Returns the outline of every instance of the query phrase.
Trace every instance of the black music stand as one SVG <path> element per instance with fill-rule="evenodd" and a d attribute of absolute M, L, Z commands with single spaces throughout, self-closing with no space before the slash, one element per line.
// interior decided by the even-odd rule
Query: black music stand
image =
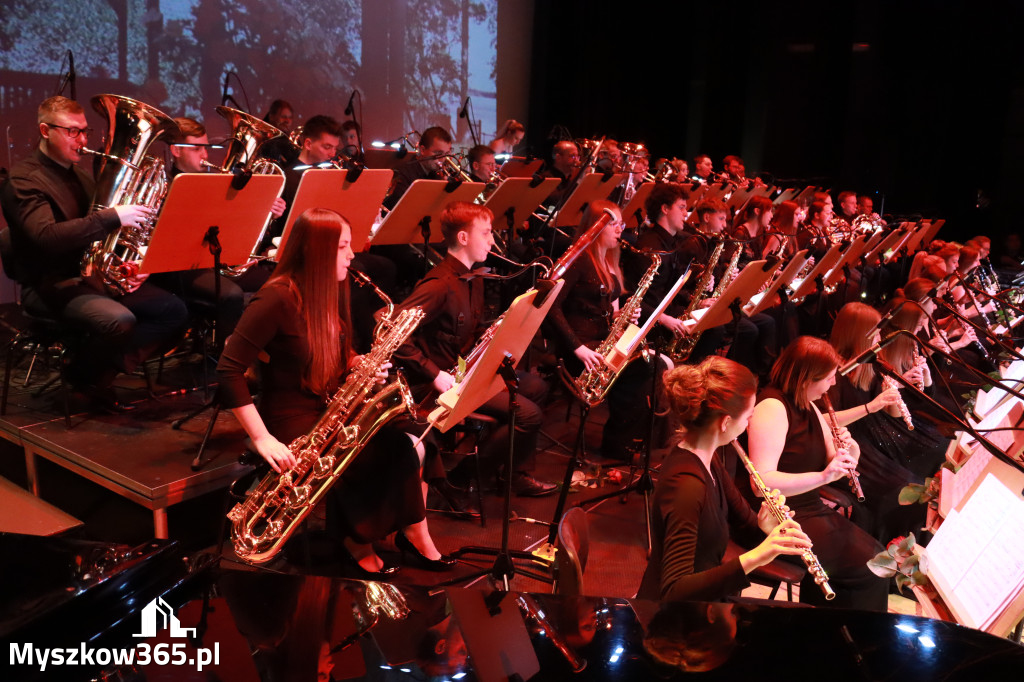
<path fill-rule="evenodd" d="M 215 307 L 220 307 L 220 270 L 223 263 L 246 263 L 265 224 L 274 201 L 284 188 L 284 177 L 279 175 L 254 175 L 241 190 L 231 186 L 233 175 L 197 173 L 178 175 L 172 184 L 140 268 L 142 274 L 209 268 L 215 271 Z M 199 470 L 212 459 L 205 462 L 201 460 L 221 408 L 212 395 L 198 408 L 171 424 L 175 430 L 208 409 L 215 409 L 192 465 L 192 470 Z M 216 314 L 213 326 L 216 333 Z"/>
<path fill-rule="evenodd" d="M 510 550 L 508 544 L 511 504 L 518 380 L 515 368 L 561 289 L 563 282 L 559 279 L 538 305 L 539 290 L 533 289 L 516 298 L 499 323 L 493 335 L 477 361 L 461 382 L 438 398 L 439 408 L 429 416 L 430 423 L 444 433 L 504 389 L 509 392 L 509 442 L 502 524 L 502 542 L 499 548 L 469 546 L 461 548 L 454 553 L 458 558 L 468 553 L 495 556 L 493 567 L 443 582 L 439 585 L 449 585 L 490 575 L 508 590 L 509 583 L 515 572 L 513 558 L 533 560 L 531 553 L 518 550 Z M 524 575 L 539 580 L 548 580 L 546 576 L 520 569 Z"/>

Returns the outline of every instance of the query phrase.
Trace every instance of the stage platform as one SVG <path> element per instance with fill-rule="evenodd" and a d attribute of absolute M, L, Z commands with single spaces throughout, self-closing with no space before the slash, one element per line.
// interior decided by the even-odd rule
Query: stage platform
<path fill-rule="evenodd" d="M 38 396 L 33 392 L 53 375 L 50 369 L 37 363 L 29 386 L 22 386 L 26 364 L 21 362 L 15 369 L 6 414 L 0 418 L 0 435 L 16 447 L 3 448 L 4 457 L 23 456 L 28 489 L 37 496 L 47 484 L 38 462 L 44 459 L 152 512 L 152 537 L 169 538 L 167 511 L 171 506 L 226 487 L 246 469 L 237 463 L 237 455 L 242 451 L 244 434 L 230 414 L 221 414 L 211 437 L 211 461 L 198 472 L 190 468 L 211 413 L 204 413 L 178 430 L 171 429 L 171 422 L 203 404 L 202 390 L 184 390 L 162 397 L 152 397 L 142 377 L 119 378 L 116 389 L 122 399 L 135 405 L 136 409 L 126 414 L 110 415 L 91 410 L 80 398 L 72 395 L 70 427 L 65 424 L 60 390 L 55 385 Z M 170 366 L 164 378 L 180 378 L 184 373 Z"/>

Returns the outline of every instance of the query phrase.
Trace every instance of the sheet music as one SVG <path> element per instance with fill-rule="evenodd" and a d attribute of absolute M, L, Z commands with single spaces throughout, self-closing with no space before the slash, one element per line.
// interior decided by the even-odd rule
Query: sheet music
<path fill-rule="evenodd" d="M 964 496 L 992 458 L 991 454 L 983 448 L 978 447 L 959 470 L 952 477 L 952 488 L 943 487 L 941 494 L 949 496 L 949 508 L 958 508 Z"/>
<path fill-rule="evenodd" d="M 941 588 L 947 602 L 960 621 L 969 626 L 984 629 L 1019 592 L 1024 582 L 1024 503 L 994 475 L 988 474 L 960 513 L 950 514 L 927 547 L 929 574 L 935 585 Z"/>

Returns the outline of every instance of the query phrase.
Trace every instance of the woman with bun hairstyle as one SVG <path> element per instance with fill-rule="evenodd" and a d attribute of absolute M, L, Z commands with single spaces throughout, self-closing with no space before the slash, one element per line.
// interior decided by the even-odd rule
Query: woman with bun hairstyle
<path fill-rule="evenodd" d="M 769 386 L 761 391 L 749 425 L 748 440 L 751 460 L 768 487 L 777 488 L 787 496 L 795 518 L 814 543 L 814 551 L 827 574 L 837 597 L 828 606 L 886 611 L 888 582 L 874 575 L 865 564 L 883 548 L 871 536 L 822 501 L 819 489 L 831 483 L 845 489 L 848 472 L 857 468 L 860 449 L 845 427 L 838 427 L 842 445 L 837 448 L 825 418 L 813 402 L 821 398 L 834 384 L 840 357 L 829 343 L 819 338 L 802 336 L 785 348 L 772 368 Z M 809 573 L 801 583 L 800 602 L 824 605 L 824 598 Z"/>
<path fill-rule="evenodd" d="M 717 600 L 736 595 L 750 584 L 745 575 L 783 554 L 800 555 L 811 543 L 797 523 L 789 519 L 780 525 L 764 504 L 756 515 L 732 482 L 715 451 L 729 444 L 744 431 L 754 408 L 757 381 L 751 372 L 739 364 L 719 356 L 710 356 L 697 365 L 682 365 L 667 372 L 664 379 L 668 401 L 680 425 L 679 444 L 671 448 L 660 475 L 652 502 L 653 550 L 637 596 L 641 598 L 665 600 Z M 723 562 L 731 531 L 741 545 L 753 547 L 736 558 Z M 784 497 L 778 496 L 779 504 L 785 505 Z"/>

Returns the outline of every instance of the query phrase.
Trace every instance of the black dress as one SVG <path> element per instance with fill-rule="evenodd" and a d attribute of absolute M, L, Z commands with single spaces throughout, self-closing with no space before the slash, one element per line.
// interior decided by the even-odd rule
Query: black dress
<path fill-rule="evenodd" d="M 835 600 L 826 603 L 833 607 L 886 611 L 888 582 L 874 575 L 865 564 L 883 548 L 880 544 L 842 515 L 825 505 L 816 489 L 786 497 L 786 503 L 794 513 L 794 517 L 813 543 L 813 550 L 829 577 L 830 584 L 836 594 Z M 817 414 L 811 409 L 801 409 L 787 396 L 775 387 L 768 387 L 759 393 L 758 402 L 771 398 L 777 399 L 785 406 L 788 422 L 786 440 L 777 465 L 779 472 L 800 473 L 825 470 L 828 461 L 824 435 Z M 809 573 L 801 583 L 800 602 L 825 605 L 823 594 Z"/>
<path fill-rule="evenodd" d="M 545 333 L 553 338 L 567 370 L 575 378 L 583 372 L 583 365 L 573 352 L 583 344 L 594 351 L 607 337 L 616 314 L 612 303 L 622 295 L 621 287 L 613 277 L 611 288 L 603 282 L 591 256 L 585 253 L 577 259 L 565 274 L 563 286 L 544 323 Z M 602 454 L 605 458 L 620 460 L 627 458 L 627 449 L 634 440 L 641 439 L 649 428 L 650 413 L 648 397 L 652 390 L 652 369 L 649 364 L 634 359 L 623 369 L 607 395 L 609 417 L 604 426 L 602 440 Z M 659 379 L 665 367 L 659 363 L 657 370 Z"/>
<path fill-rule="evenodd" d="M 898 505 L 899 491 L 909 483 L 923 483 L 924 477 L 939 469 L 950 440 L 944 438 L 928 423 L 914 416 L 914 430 L 909 430 L 901 417 L 893 417 L 883 410 L 865 415 L 849 424 L 848 429 L 861 450 L 858 470 L 866 499 L 864 503 L 856 503 L 853 520 L 862 528 L 884 543 L 900 535 L 918 531 L 925 521 L 925 505 Z M 868 391 L 857 388 L 848 377 L 838 377 L 836 385 L 830 389 L 830 397 L 837 410 L 856 409 L 871 401 L 881 391 L 881 379 L 877 375 Z"/>
<path fill-rule="evenodd" d="M 217 368 L 222 405 L 229 409 L 251 404 L 252 400 L 244 375 L 247 368 L 259 360 L 261 372 L 261 394 L 259 412 L 269 432 L 285 444 L 306 433 L 316 422 L 326 403 L 326 397 L 315 394 L 302 386 L 302 378 L 310 359 L 310 349 L 297 296 L 283 279 L 269 281 L 253 299 L 226 345 Z M 350 537 L 358 543 L 369 543 L 426 518 L 420 483 L 418 458 L 407 434 L 384 427 L 367 445 L 332 488 L 328 497 L 328 528 L 338 537 Z"/>
<path fill-rule="evenodd" d="M 756 515 L 740 494 L 716 455 L 712 461 L 711 476 L 697 455 L 688 450 L 673 446 L 661 472 L 652 500 L 652 552 L 637 597 L 654 600 L 717 600 L 736 595 L 750 584 L 737 557 L 722 563 L 732 530 L 740 544 L 752 547 L 764 540 L 765 534 L 758 528 Z"/>

